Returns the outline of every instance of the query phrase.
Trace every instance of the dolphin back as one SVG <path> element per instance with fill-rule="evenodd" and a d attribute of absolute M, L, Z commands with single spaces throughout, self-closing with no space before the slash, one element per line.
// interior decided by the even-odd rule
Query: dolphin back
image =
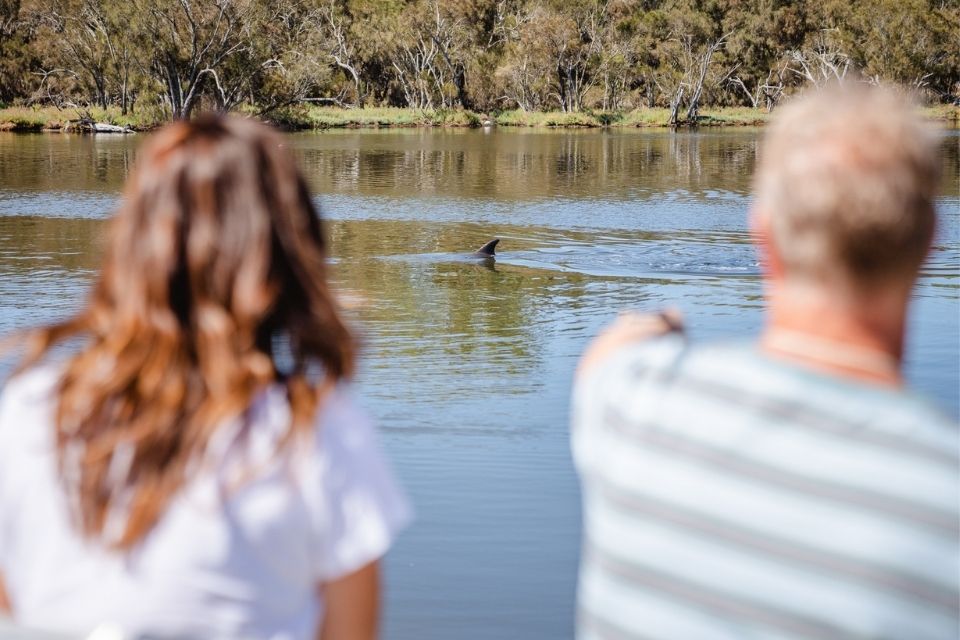
<path fill-rule="evenodd" d="M 472 254 L 476 257 L 495 257 L 495 249 L 500 240 L 499 238 L 495 238 L 488 242 Z"/>

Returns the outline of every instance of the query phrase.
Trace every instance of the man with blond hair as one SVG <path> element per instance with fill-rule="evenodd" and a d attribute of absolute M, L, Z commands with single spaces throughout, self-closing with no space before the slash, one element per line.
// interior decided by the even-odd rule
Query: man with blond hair
<path fill-rule="evenodd" d="M 766 133 L 757 168 L 751 222 L 763 266 L 767 311 L 766 324 L 756 346 L 690 345 L 682 335 L 678 314 L 626 315 L 594 341 L 582 359 L 574 392 L 572 446 L 583 488 L 585 535 L 579 590 L 578 638 L 853 638 L 956 639 L 959 633 L 958 426 L 904 389 L 901 368 L 908 301 L 919 270 L 932 242 L 940 162 L 936 133 L 920 121 L 907 101 L 891 90 L 849 85 L 806 95 L 781 109 Z"/>

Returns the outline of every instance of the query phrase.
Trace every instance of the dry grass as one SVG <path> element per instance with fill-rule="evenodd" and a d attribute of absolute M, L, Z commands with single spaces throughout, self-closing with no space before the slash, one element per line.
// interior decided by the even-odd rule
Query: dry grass
<path fill-rule="evenodd" d="M 615 126 L 628 127 L 664 127 L 669 126 L 668 123 L 670 113 L 668 108 L 639 108 L 630 111 L 623 114 L 623 118 L 615 124 Z"/>
<path fill-rule="evenodd" d="M 455 109 L 439 109 L 427 110 L 386 107 L 370 107 L 350 109 L 311 105 L 291 108 L 271 114 L 268 119 L 278 125 L 292 129 L 359 128 L 435 126 L 468 127 L 480 125 L 480 117 L 470 111 Z"/>
<path fill-rule="evenodd" d="M 98 122 L 114 124 L 137 130 L 147 130 L 161 125 L 165 120 L 164 115 L 159 111 L 140 110 L 122 115 L 120 108 L 112 107 L 107 109 L 93 108 L 81 110 L 76 108 L 59 109 L 51 106 L 34 106 L 30 107 L 11 107 L 0 109 L 0 129 L 22 131 L 38 131 L 46 129 L 56 130 L 64 128 L 70 121 L 77 120 L 88 115 Z"/>
<path fill-rule="evenodd" d="M 574 113 L 552 112 L 537 112 L 517 110 L 509 110 L 501 113 L 494 118 L 495 122 L 501 126 L 540 127 L 598 127 L 603 125 L 598 118 L 587 112 Z"/>
<path fill-rule="evenodd" d="M 585 111 L 580 113 L 526 112 L 517 110 L 504 112 L 496 117 L 497 124 L 504 126 L 549 127 L 669 127 L 669 110 L 665 108 L 640 108 L 626 112 Z M 769 117 L 765 112 L 748 108 L 732 107 L 703 109 L 698 124 L 702 126 L 737 125 L 741 126 L 761 124 Z"/>
<path fill-rule="evenodd" d="M 960 105 L 952 105 L 942 104 L 933 106 L 923 107 L 922 112 L 927 119 L 950 122 L 955 125 L 960 123 Z"/>
<path fill-rule="evenodd" d="M 444 127 L 478 127 L 484 119 L 478 114 L 460 109 L 441 109 L 429 110 L 383 107 L 352 109 L 310 105 L 281 110 L 270 115 L 269 120 L 283 128 L 298 129 L 403 127 L 439 126 Z M 164 124 L 166 117 L 158 108 L 152 111 L 142 109 L 123 115 L 118 108 L 80 110 L 73 108 L 35 107 L 11 107 L 0 109 L 0 130 L 33 131 L 62 129 L 70 121 L 88 114 L 96 120 L 140 130 L 148 130 Z M 579 113 L 507 111 L 498 114 L 492 119 L 500 126 L 564 128 L 627 127 L 668 127 L 669 110 L 664 108 L 641 108 L 625 112 L 584 111 Z M 744 107 L 703 108 L 698 122 L 699 126 L 754 126 L 764 124 L 771 116 L 764 110 Z M 960 124 L 960 107 L 953 105 L 935 105 L 921 108 L 925 118 L 946 123 Z M 239 109 L 240 113 L 252 114 L 250 109 Z"/>

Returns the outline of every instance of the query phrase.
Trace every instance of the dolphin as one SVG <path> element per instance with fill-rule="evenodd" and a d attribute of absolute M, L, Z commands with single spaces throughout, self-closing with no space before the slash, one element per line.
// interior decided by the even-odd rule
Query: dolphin
<path fill-rule="evenodd" d="M 473 253 L 472 256 L 478 258 L 490 259 L 495 258 L 495 249 L 500 240 L 499 238 L 494 238 Z"/>

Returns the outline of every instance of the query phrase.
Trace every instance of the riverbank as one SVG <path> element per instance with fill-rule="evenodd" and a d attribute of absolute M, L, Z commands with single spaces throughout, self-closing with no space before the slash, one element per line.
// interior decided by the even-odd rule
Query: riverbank
<path fill-rule="evenodd" d="M 487 115 L 459 109 L 436 109 L 428 110 L 386 107 L 372 107 L 352 109 L 309 105 L 275 112 L 266 119 L 287 130 L 318 130 L 336 128 L 470 127 L 493 125 L 511 127 L 579 128 L 602 128 L 669 127 L 669 110 L 665 108 L 644 108 L 619 112 L 589 110 L 577 113 L 508 111 Z M 122 114 L 118 108 L 81 110 L 73 108 L 59 109 L 52 107 L 11 107 L 0 109 L 0 131 L 64 131 L 70 129 L 71 123 L 86 117 L 138 131 L 147 131 L 163 125 L 167 120 L 157 111 L 141 111 Z M 703 108 L 696 126 L 761 126 L 771 117 L 765 110 L 743 107 Z M 922 107 L 922 112 L 928 119 L 956 126 L 960 123 L 960 107 L 949 105 Z"/>
<path fill-rule="evenodd" d="M 88 118 L 96 122 L 113 124 L 137 131 L 147 131 L 163 124 L 163 117 L 155 112 L 130 112 L 123 114 L 119 108 L 112 107 L 107 109 L 95 108 L 87 109 L 44 107 L 8 107 L 0 109 L 0 131 L 34 132 L 41 131 L 62 131 L 71 129 L 71 124 L 83 119 Z"/>
<path fill-rule="evenodd" d="M 387 108 L 348 109 L 312 106 L 277 115 L 276 123 L 291 129 L 360 128 L 373 127 L 415 127 L 419 126 L 460 127 L 498 126 L 511 127 L 582 128 L 619 127 L 669 127 L 669 110 L 665 108 L 647 108 L 619 112 L 587 110 L 573 113 L 512 110 L 489 114 L 482 114 L 456 109 L 419 110 L 415 109 Z M 770 117 L 766 112 L 747 108 L 719 108 L 702 110 L 698 124 L 702 126 L 750 126 L 761 125 Z"/>

